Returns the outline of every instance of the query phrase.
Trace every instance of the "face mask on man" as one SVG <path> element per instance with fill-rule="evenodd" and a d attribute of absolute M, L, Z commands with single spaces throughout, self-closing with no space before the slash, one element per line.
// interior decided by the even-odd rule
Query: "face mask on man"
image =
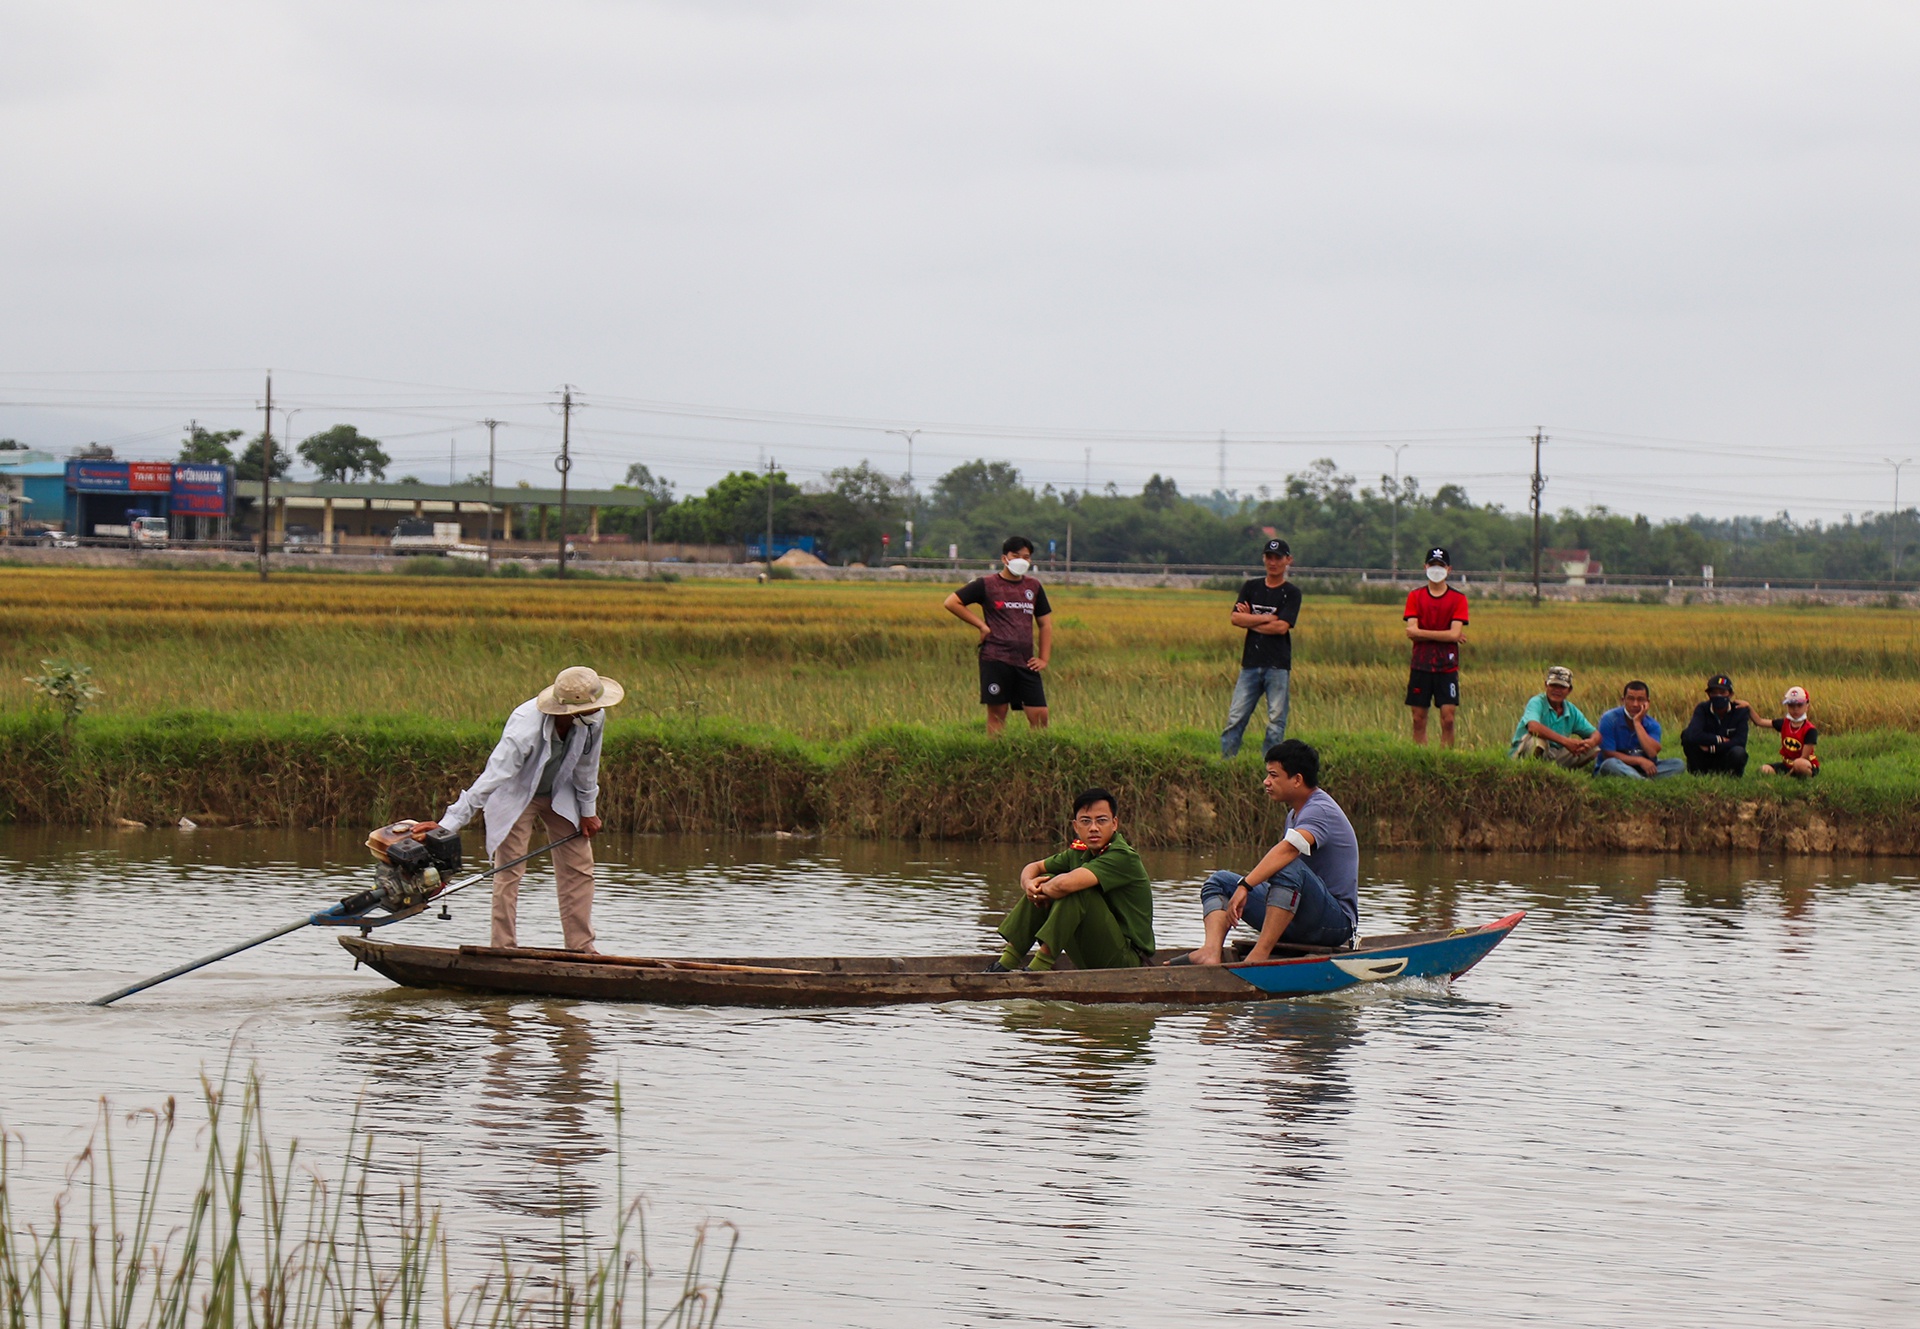
<path fill-rule="evenodd" d="M 1437 585 L 1447 580 L 1449 573 L 1449 569 L 1442 565 L 1428 565 L 1425 570 L 1428 580 L 1432 583 Z"/>
<path fill-rule="evenodd" d="M 1024 577 L 1032 565 L 1027 558 L 1013 557 L 1005 560 L 1005 567 L 1008 572 L 1015 577 Z"/>

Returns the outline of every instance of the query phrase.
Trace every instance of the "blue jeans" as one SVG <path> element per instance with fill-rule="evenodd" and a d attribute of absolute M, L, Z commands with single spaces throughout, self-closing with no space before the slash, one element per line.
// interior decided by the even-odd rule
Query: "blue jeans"
<path fill-rule="evenodd" d="M 1644 772 L 1616 758 L 1607 758 L 1599 761 L 1593 773 L 1598 776 L 1620 776 L 1643 780 L 1649 778 Z M 1685 760 L 1678 758 L 1655 758 L 1656 772 L 1654 778 L 1660 778 L 1684 773 L 1686 766 Z"/>
<path fill-rule="evenodd" d="M 1267 882 L 1249 888 L 1242 920 L 1257 931 L 1263 924 L 1269 907 L 1292 911 L 1293 916 L 1279 940 L 1304 945 L 1336 947 L 1346 944 L 1357 932 L 1357 924 L 1303 859 L 1295 859 Z M 1203 915 L 1227 909 L 1232 895 L 1245 881 L 1241 875 L 1225 870 L 1212 873 L 1201 888 Z"/>
<path fill-rule="evenodd" d="M 1240 751 L 1243 735 L 1257 702 L 1263 691 L 1267 700 L 1268 721 L 1262 754 L 1284 740 L 1289 711 L 1290 671 L 1271 667 L 1247 667 L 1240 671 L 1230 704 L 1227 725 L 1221 736 L 1222 758 L 1231 759 Z"/>

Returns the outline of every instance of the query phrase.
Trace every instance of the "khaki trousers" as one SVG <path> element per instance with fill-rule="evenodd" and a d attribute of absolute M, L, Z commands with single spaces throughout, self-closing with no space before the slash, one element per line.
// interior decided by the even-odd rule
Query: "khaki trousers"
<path fill-rule="evenodd" d="M 1587 769 L 1595 763 L 1597 753 L 1590 751 L 1580 756 L 1561 745 L 1553 743 L 1533 733 L 1528 733 L 1522 736 L 1518 749 L 1512 754 L 1515 759 L 1537 758 L 1548 760 L 1565 769 L 1574 770 Z"/>
<path fill-rule="evenodd" d="M 565 949 L 577 951 L 591 950 L 595 935 L 590 922 L 594 891 L 593 859 L 590 841 L 583 837 L 558 846 L 552 852 L 557 882 L 558 901 Z M 549 842 L 556 841 L 575 830 L 569 820 L 553 811 L 549 797 L 535 797 L 500 844 L 495 861 L 509 861 L 528 852 L 536 817 L 543 822 Z M 517 947 L 517 911 L 519 886 L 527 865 L 521 865 L 499 872 L 493 880 L 491 934 L 494 947 Z"/>

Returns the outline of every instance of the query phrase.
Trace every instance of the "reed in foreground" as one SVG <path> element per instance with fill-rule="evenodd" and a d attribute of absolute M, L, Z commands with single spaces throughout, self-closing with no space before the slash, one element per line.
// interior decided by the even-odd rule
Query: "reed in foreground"
<path fill-rule="evenodd" d="M 420 1162 L 399 1185 L 380 1181 L 373 1168 L 374 1140 L 355 1123 L 334 1177 L 302 1163 L 297 1142 L 277 1151 L 266 1135 L 259 1078 L 250 1073 L 236 1091 L 202 1080 L 207 1122 L 198 1184 L 179 1214 L 163 1182 L 178 1117 L 175 1101 L 125 1119 L 146 1136 L 142 1163 L 128 1172 L 115 1157 L 114 1112 L 103 1100 L 92 1139 L 67 1170 L 67 1185 L 40 1222 L 20 1212 L 17 1174 L 22 1142 L 0 1129 L 0 1324 L 9 1329 L 352 1329 L 362 1325 L 406 1329 L 508 1329 L 531 1322 L 566 1329 L 613 1329 L 629 1323 L 649 1329 L 707 1329 L 717 1323 L 736 1238 L 730 1224 L 718 1274 L 707 1277 L 709 1231 L 702 1226 L 682 1273 L 662 1292 L 649 1265 L 641 1201 L 625 1196 L 624 1149 L 619 1150 L 611 1230 L 597 1234 L 563 1203 L 555 1253 L 535 1265 L 517 1262 L 503 1244 L 493 1270 L 475 1280 L 458 1281 L 441 1211 L 425 1197 Z M 623 1111 L 615 1089 L 616 1139 Z"/>

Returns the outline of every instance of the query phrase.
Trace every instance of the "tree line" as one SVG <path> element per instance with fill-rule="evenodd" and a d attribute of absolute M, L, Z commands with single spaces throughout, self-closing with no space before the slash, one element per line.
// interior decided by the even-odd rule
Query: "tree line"
<path fill-rule="evenodd" d="M 1064 557 L 1070 532 L 1076 562 L 1257 565 L 1261 546 L 1272 534 L 1288 539 L 1299 565 L 1359 569 L 1417 568 L 1427 547 L 1443 545 L 1463 570 L 1531 575 L 1531 514 L 1473 502 L 1461 486 L 1446 483 L 1429 494 L 1416 476 L 1364 485 L 1323 458 L 1288 478 L 1281 493 L 1184 495 L 1173 480 L 1154 474 L 1137 494 L 1032 488 L 1009 462 L 975 460 L 956 466 L 920 495 L 866 463 L 830 472 L 820 483 L 797 485 L 784 473 L 733 472 L 699 494 L 675 500 L 671 483 L 636 465 L 627 478 L 640 500 L 633 509 L 603 511 L 601 528 L 642 535 L 650 513 L 655 539 L 707 543 L 757 543 L 766 529 L 768 489 L 772 489 L 775 536 L 810 535 L 828 562 L 872 562 L 904 553 L 904 523 L 912 513 L 916 554 L 943 558 L 952 546 L 966 562 L 990 558 L 1010 533 L 1032 538 L 1038 555 Z M 1868 581 L 1890 577 L 1895 564 L 1920 576 L 1920 521 L 1913 510 L 1830 523 L 1797 521 L 1791 516 L 1653 520 L 1600 507 L 1542 514 L 1542 548 L 1587 550 L 1609 573 L 1697 579 L 1708 565 L 1720 576 Z"/>

